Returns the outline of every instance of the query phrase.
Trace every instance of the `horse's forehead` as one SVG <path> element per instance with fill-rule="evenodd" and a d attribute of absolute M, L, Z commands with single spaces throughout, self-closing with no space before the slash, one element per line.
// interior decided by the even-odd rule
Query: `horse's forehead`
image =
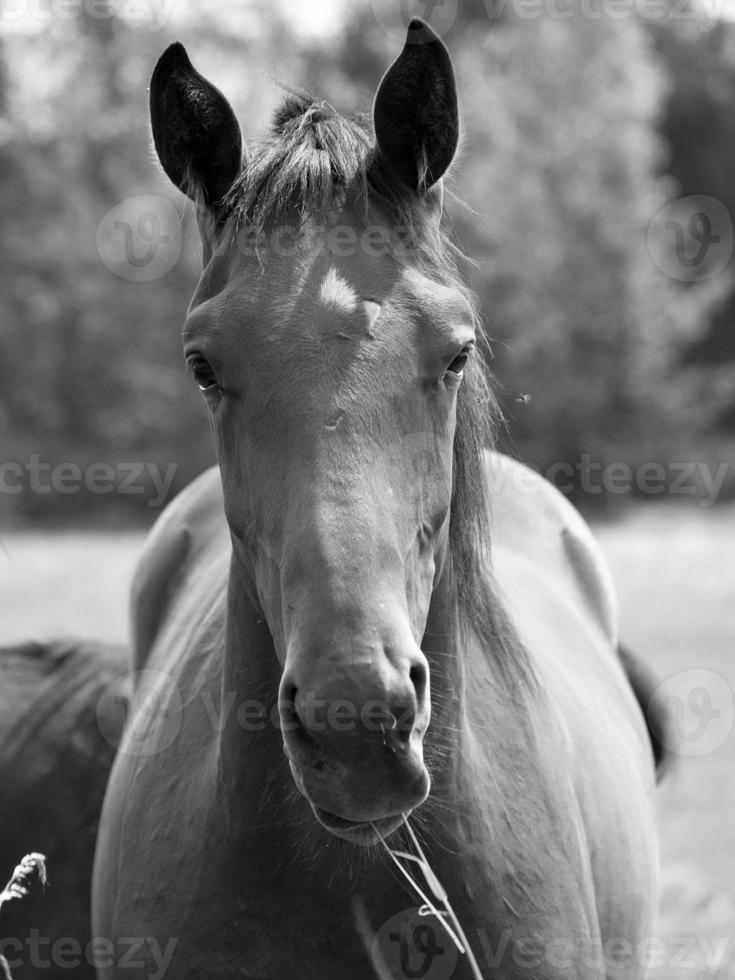
<path fill-rule="evenodd" d="M 251 304 L 268 318 L 294 329 L 294 321 L 304 329 L 341 320 L 347 328 L 351 322 L 362 322 L 366 317 L 372 325 L 383 314 L 383 322 L 413 319 L 443 323 L 472 322 L 472 308 L 464 293 L 457 286 L 447 285 L 429 272 L 412 265 L 395 262 L 360 261 L 351 256 L 348 260 L 326 254 L 312 263 L 289 283 L 287 270 L 274 269 L 270 288 L 264 283 L 257 294 L 250 293 Z"/>
<path fill-rule="evenodd" d="M 247 330 L 251 343 L 257 344 L 260 335 L 270 343 L 279 338 L 286 341 L 302 336 L 371 335 L 372 328 L 385 343 L 402 340 L 400 325 L 415 322 L 451 327 L 473 323 L 473 309 L 462 289 L 411 261 L 399 261 L 393 256 L 353 248 L 345 254 L 323 247 L 316 250 L 303 249 L 291 254 L 271 254 L 264 263 L 261 256 L 247 259 L 222 250 L 205 271 L 190 310 L 189 329 L 229 333 Z"/>
<path fill-rule="evenodd" d="M 316 298 L 319 305 L 328 310 L 349 313 L 355 310 L 361 301 L 360 289 L 357 283 L 352 281 L 356 277 L 350 277 L 348 273 L 337 268 L 334 264 L 330 264 L 324 276 L 319 275 L 318 292 Z"/>

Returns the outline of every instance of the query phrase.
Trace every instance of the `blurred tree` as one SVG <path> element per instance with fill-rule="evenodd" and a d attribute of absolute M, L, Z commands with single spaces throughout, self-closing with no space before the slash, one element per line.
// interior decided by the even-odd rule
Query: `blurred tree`
<path fill-rule="evenodd" d="M 731 108 L 735 102 L 735 24 L 721 18 L 706 32 L 692 19 L 672 18 L 650 25 L 651 36 L 667 70 L 671 85 L 661 115 L 660 131 L 668 150 L 664 170 L 674 178 L 679 195 L 708 195 L 721 201 L 735 222 L 735 116 Z M 708 318 L 707 329 L 684 354 L 684 361 L 693 366 L 689 378 L 699 382 L 697 394 L 709 407 L 722 429 L 731 433 L 735 428 L 735 258 L 734 254 L 721 274 L 720 294 Z"/>
<path fill-rule="evenodd" d="M 107 17 L 81 16 L 63 25 L 51 44 L 46 36 L 27 38 L 28 64 L 44 58 L 45 68 L 14 103 L 16 133 L 12 149 L 22 175 L 15 181 L 3 180 L 11 195 L 24 204 L 13 234 L 2 235 L 7 254 L 2 331 L 8 352 L 4 367 L 12 374 L 12 383 L 3 387 L 3 400 L 12 425 L 3 446 L 4 454 L 25 463 L 33 453 L 49 464 L 138 458 L 155 444 L 166 446 L 160 437 L 166 419 L 179 413 L 182 386 L 165 382 L 175 362 L 177 328 L 170 290 L 190 277 L 182 266 L 168 280 L 150 288 L 115 277 L 102 265 L 95 246 L 98 222 L 112 205 L 135 192 L 147 160 L 142 79 L 134 100 L 123 92 L 118 75 L 129 64 L 134 43 L 126 26 L 111 14 Z M 60 500 L 41 492 L 13 495 L 8 502 L 35 518 L 50 508 L 73 512 L 103 501 L 72 495 Z M 156 308 L 163 313 L 161 329 L 150 327 Z M 152 368 L 157 362 L 156 393 L 152 400 Z M 37 103 L 38 88 L 46 82 L 50 88 Z"/>
<path fill-rule="evenodd" d="M 469 253 L 481 260 L 475 279 L 496 345 L 498 375 L 507 388 L 514 435 L 525 455 L 544 467 L 561 460 L 576 463 L 585 452 L 601 462 L 636 457 L 671 407 L 670 371 L 675 354 L 697 323 L 684 323 L 675 286 L 654 267 L 644 245 L 648 223 L 663 202 L 663 191 L 655 177 L 658 160 L 654 128 L 662 86 L 640 25 L 635 19 L 596 20 L 577 11 L 569 21 L 547 17 L 509 22 L 501 32 L 468 34 L 462 58 L 468 140 L 458 190 L 473 212 L 458 212 L 458 223 Z M 533 395 L 530 404 L 514 402 L 519 393 Z"/>
<path fill-rule="evenodd" d="M 0 238 L 2 289 L 0 392 L 4 425 L 2 456 L 24 464 L 34 455 L 51 465 L 70 460 L 83 468 L 93 461 L 175 463 L 178 469 L 174 490 L 190 480 L 212 457 L 205 416 L 184 374 L 180 350 L 180 327 L 198 266 L 198 250 L 184 204 L 156 173 L 149 149 L 146 94 L 150 70 L 162 48 L 161 38 L 126 22 L 98 3 L 93 17 L 82 4 L 79 17 L 53 24 L 53 31 L 19 38 L 12 58 L 18 77 L 12 111 L 12 138 L 5 148 L 15 166 L 3 166 L 0 194 L 8 201 Z M 102 262 L 96 248 L 99 223 L 113 206 L 143 191 L 172 196 L 186 228 L 184 256 L 165 277 L 151 282 L 133 282 L 112 273 Z M 114 519 L 120 509 L 132 511 L 141 507 L 140 496 L 27 493 L 3 497 L 4 509 L 13 508 L 13 518 L 73 518 L 96 507 Z"/>

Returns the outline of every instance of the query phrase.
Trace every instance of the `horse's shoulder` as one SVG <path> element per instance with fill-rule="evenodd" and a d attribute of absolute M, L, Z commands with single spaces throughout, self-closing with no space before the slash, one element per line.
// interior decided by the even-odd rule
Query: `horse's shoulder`
<path fill-rule="evenodd" d="M 212 467 L 189 484 L 166 508 L 149 533 L 134 575 L 131 593 L 131 610 L 133 666 L 136 671 L 144 666 L 169 606 L 171 599 L 195 558 L 208 549 L 220 545 L 228 529 L 225 521 L 220 475 L 217 467 Z"/>
<path fill-rule="evenodd" d="M 493 543 L 500 550 L 524 554 L 541 566 L 548 565 L 548 571 L 562 574 L 573 582 L 581 599 L 593 614 L 612 643 L 617 643 L 617 601 L 607 564 L 588 524 L 577 510 L 555 486 L 533 469 L 502 453 L 487 453 L 487 474 L 491 496 Z"/>

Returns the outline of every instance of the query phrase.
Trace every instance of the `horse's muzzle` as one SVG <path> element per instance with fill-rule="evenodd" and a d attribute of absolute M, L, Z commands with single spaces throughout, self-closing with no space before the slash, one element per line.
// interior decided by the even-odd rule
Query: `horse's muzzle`
<path fill-rule="evenodd" d="M 423 738 L 429 723 L 428 666 L 419 650 L 405 669 L 379 668 L 367 661 L 350 665 L 349 674 L 334 677 L 305 689 L 294 682 L 294 673 L 285 672 L 281 688 L 280 713 L 284 746 L 296 785 L 312 805 L 316 818 L 329 832 L 357 843 L 373 843 L 378 839 L 375 829 L 382 835 L 393 832 L 409 812 L 426 800 L 431 782 L 423 758 Z"/>
<path fill-rule="evenodd" d="M 386 796 L 375 794 L 370 801 L 356 806 L 349 789 L 352 781 L 348 778 L 340 778 L 341 774 L 338 769 L 333 779 L 314 778 L 313 774 L 306 773 L 291 760 L 291 771 L 297 787 L 310 803 L 316 820 L 332 834 L 353 843 L 365 846 L 377 843 L 381 837 L 385 839 L 401 825 L 406 816 L 426 799 L 430 786 L 428 773 L 423 765 L 417 779 L 410 788 L 403 787 L 400 793 L 393 792 Z M 364 800 L 371 793 L 364 785 L 359 787 L 358 796 Z"/>

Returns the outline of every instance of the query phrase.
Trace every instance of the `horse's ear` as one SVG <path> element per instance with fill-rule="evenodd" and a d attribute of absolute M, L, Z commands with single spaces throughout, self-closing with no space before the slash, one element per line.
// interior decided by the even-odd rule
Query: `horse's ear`
<path fill-rule="evenodd" d="M 192 198 L 212 208 L 221 201 L 234 182 L 242 166 L 243 150 L 240 128 L 233 111 L 223 94 L 195 70 L 183 45 L 174 42 L 161 56 L 154 70 L 150 87 L 150 108 L 153 140 L 160 161 L 166 173 L 176 186 Z"/>
<path fill-rule="evenodd" d="M 409 25 L 406 43 L 402 52 L 381 80 L 374 100 L 373 117 L 377 144 L 381 155 L 405 184 L 421 193 L 437 182 L 448 168 L 455 154 L 459 133 L 459 121 L 455 78 L 449 53 L 443 43 L 431 28 L 419 18 L 414 18 Z"/>

